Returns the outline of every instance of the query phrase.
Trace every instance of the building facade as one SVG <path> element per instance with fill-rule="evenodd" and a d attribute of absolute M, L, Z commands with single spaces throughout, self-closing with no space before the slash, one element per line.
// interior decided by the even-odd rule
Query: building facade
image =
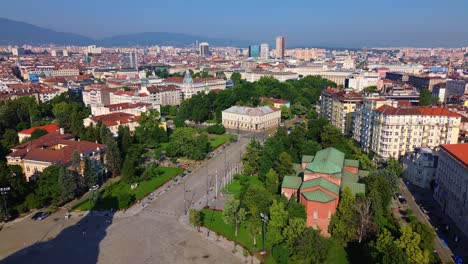
<path fill-rule="evenodd" d="M 48 167 L 52 165 L 60 165 L 68 168 L 72 168 L 73 157 L 75 152 L 80 153 L 80 169 L 79 174 L 83 174 L 85 160 L 90 159 L 93 165 L 98 166 L 104 165 L 106 161 L 105 157 L 106 145 L 85 141 L 75 141 L 75 136 L 71 134 L 66 134 L 62 131 L 47 134 L 39 138 L 11 148 L 12 152 L 6 157 L 8 165 L 19 165 L 22 169 L 27 181 L 34 179 L 43 171 Z"/>
<path fill-rule="evenodd" d="M 247 107 L 233 106 L 223 111 L 222 112 L 222 124 L 225 128 L 230 129 L 236 129 L 246 131 L 262 131 L 266 129 L 278 127 L 281 121 L 281 110 L 273 107 L 267 106 L 263 106 L 254 108 L 252 107 Z"/>
<path fill-rule="evenodd" d="M 285 52 L 286 46 L 286 41 L 285 37 L 281 36 L 278 36 L 276 39 L 276 58 L 281 60 L 284 59 Z"/>
<path fill-rule="evenodd" d="M 452 145 L 441 145 L 439 155 L 439 160 L 436 173 L 435 191 L 433 196 L 444 212 L 450 219 L 454 221 L 458 228 L 468 237 L 468 151 L 468 144 L 454 144 Z"/>
<path fill-rule="evenodd" d="M 264 60 L 270 59 L 269 58 L 269 45 L 266 43 L 262 43 L 260 46 L 260 58 Z"/>
<path fill-rule="evenodd" d="M 322 91 L 320 102 L 320 115 L 328 119 L 332 125 L 340 129 L 343 134 L 347 135 L 351 135 L 352 132 L 353 114 L 356 110 L 357 105 L 362 102 L 362 96 L 358 93 L 354 92 L 350 90 L 342 90 L 333 88 L 329 88 Z"/>
<path fill-rule="evenodd" d="M 178 86 L 174 85 L 159 85 L 155 86 L 150 86 L 146 87 L 146 91 L 149 93 L 150 97 L 153 97 L 153 100 L 162 106 L 168 105 L 177 106 L 181 104 L 183 97 L 182 91 Z"/>
<path fill-rule="evenodd" d="M 224 90 L 226 87 L 226 82 L 224 79 L 216 78 L 197 78 L 193 79 L 188 71 L 186 71 L 184 78 L 178 77 L 171 77 L 164 79 L 163 84 L 168 86 L 173 85 L 177 86 L 180 90 L 182 92 L 183 100 L 188 99 L 200 92 L 208 93 L 213 90 Z"/>
<path fill-rule="evenodd" d="M 253 58 L 257 58 L 260 57 L 260 46 L 258 45 L 250 45 L 249 48 L 249 57 Z"/>
<path fill-rule="evenodd" d="M 403 175 L 404 179 L 409 181 L 413 184 L 422 188 L 429 189 L 433 186 L 435 181 L 438 158 L 437 152 L 428 148 L 416 148 L 414 152 L 408 153 L 403 157 L 402 161 L 404 170 Z"/>
<path fill-rule="evenodd" d="M 414 152 L 415 148 L 427 147 L 432 149 L 442 144 L 456 144 L 458 139 L 459 130 L 461 119 L 460 115 L 441 107 L 436 108 L 424 107 L 397 108 L 387 105 L 383 105 L 374 111 L 372 123 L 372 138 L 370 150 L 376 154 L 379 159 L 398 158 L 410 152 Z"/>

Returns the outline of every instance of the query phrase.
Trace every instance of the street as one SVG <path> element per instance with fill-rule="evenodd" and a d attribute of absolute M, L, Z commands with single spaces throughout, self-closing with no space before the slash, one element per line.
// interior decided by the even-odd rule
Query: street
<path fill-rule="evenodd" d="M 225 163 L 233 168 L 240 160 L 241 155 L 249 141 L 249 137 L 244 136 L 226 148 L 225 153 L 219 153 L 204 163 L 197 169 L 155 199 L 144 208 L 138 203 L 125 213 L 119 212 L 109 216 L 94 216 L 90 214 L 65 220 L 63 216 L 64 212 L 55 213 L 42 221 L 33 221 L 29 219 L 14 224 L 0 231 L 0 258 L 5 258 L 1 263 L 25 263 L 33 259 L 35 263 L 92 263 L 96 262 L 103 263 L 241 263 L 242 259 L 234 255 L 229 251 L 204 238 L 195 232 L 181 221 L 184 217 L 188 204 L 193 207 L 201 208 L 206 205 L 207 189 L 209 196 L 208 201 L 211 206 L 222 206 L 214 200 L 215 192 L 216 170 L 220 181 L 224 173 Z"/>

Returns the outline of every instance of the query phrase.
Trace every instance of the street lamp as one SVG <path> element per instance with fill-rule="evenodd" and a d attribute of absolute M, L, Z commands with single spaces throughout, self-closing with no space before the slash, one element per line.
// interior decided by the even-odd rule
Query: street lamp
<path fill-rule="evenodd" d="M 4 203 L 4 220 L 5 222 L 8 218 L 8 210 L 7 206 L 6 197 L 7 193 L 11 190 L 10 187 L 0 187 L 0 193 L 3 197 Z"/>
<path fill-rule="evenodd" d="M 260 213 L 260 216 L 263 223 L 263 227 L 262 231 L 263 235 L 263 248 L 261 254 L 265 254 L 266 252 L 265 245 L 266 225 L 266 224 L 268 220 L 268 216 L 266 214 L 262 213 Z"/>

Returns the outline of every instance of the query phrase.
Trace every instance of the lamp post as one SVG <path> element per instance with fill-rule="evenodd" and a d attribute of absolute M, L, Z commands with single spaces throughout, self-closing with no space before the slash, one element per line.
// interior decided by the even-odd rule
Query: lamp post
<path fill-rule="evenodd" d="M 10 187 L 0 187 L 0 193 L 3 197 L 4 203 L 4 221 L 7 221 L 8 217 L 8 211 L 6 197 L 7 193 L 11 190 Z"/>
<path fill-rule="evenodd" d="M 266 254 L 265 243 L 266 228 L 266 224 L 268 220 L 268 216 L 266 214 L 262 213 L 260 213 L 261 219 L 263 223 L 263 227 L 262 231 L 263 235 L 263 248 L 261 254 Z"/>

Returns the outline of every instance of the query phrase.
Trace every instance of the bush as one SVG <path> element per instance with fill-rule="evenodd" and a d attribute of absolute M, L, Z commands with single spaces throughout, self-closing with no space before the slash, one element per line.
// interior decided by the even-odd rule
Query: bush
<path fill-rule="evenodd" d="M 226 131 L 224 126 L 222 125 L 212 125 L 207 128 L 207 132 L 212 134 L 216 134 L 220 135 L 225 134 Z"/>
<path fill-rule="evenodd" d="M 32 193 L 27 196 L 26 197 L 24 204 L 30 209 L 37 209 L 43 207 L 43 202 L 40 198 L 39 196 L 34 193 Z"/>
<path fill-rule="evenodd" d="M 135 202 L 136 198 L 134 194 L 122 193 L 118 198 L 119 209 L 120 208 L 126 208 L 130 206 L 131 204 Z"/>

